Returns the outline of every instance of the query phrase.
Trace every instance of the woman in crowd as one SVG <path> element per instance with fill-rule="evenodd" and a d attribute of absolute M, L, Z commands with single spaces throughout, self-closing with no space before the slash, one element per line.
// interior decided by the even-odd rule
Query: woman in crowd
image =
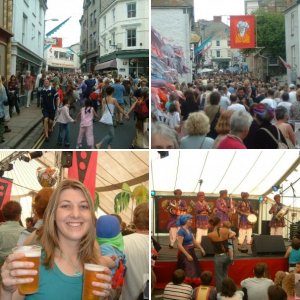
<path fill-rule="evenodd" d="M 244 295 L 245 294 L 241 291 L 238 291 L 234 282 L 230 277 L 226 277 L 228 278 L 224 278 L 224 279 L 222 282 L 221 292 L 217 294 L 217 300 L 230 300 L 228 299 L 235 300 L 242 300 Z"/>
<path fill-rule="evenodd" d="M 220 143 L 230 131 L 230 120 L 232 115 L 234 111 L 232 110 L 227 110 L 222 114 L 218 120 L 217 124 L 215 129 L 218 135 L 214 141 L 213 149 L 214 148 L 218 148 L 219 143 Z"/>
<path fill-rule="evenodd" d="M 186 275 L 185 282 L 191 284 L 200 285 L 200 270 L 197 257 L 195 253 L 195 247 L 199 248 L 203 257 L 205 254 L 205 252 L 201 245 L 197 243 L 195 239 L 191 230 L 192 220 L 192 216 L 188 214 L 182 215 L 178 217 L 176 225 L 180 227 L 177 234 L 178 250 L 178 255 L 177 268 L 184 270 Z"/>
<path fill-rule="evenodd" d="M 170 128 L 169 126 L 163 123 L 159 122 L 152 122 L 151 127 L 151 148 L 154 149 L 178 149 L 179 147 L 179 142 L 177 134 L 175 130 Z"/>
<path fill-rule="evenodd" d="M 300 239 L 295 237 L 292 240 L 291 245 L 288 247 L 284 256 L 286 258 L 288 258 L 289 264 L 289 272 L 290 272 L 294 271 L 296 264 L 296 263 L 300 261 Z"/>
<path fill-rule="evenodd" d="M 183 149 L 211 149 L 215 141 L 211 138 L 206 136 L 209 131 L 210 126 L 209 122 L 209 118 L 206 116 L 204 112 L 195 112 L 190 114 L 185 124 L 185 132 L 188 134 L 181 139 L 180 148 Z"/>
<path fill-rule="evenodd" d="M 56 299 L 60 300 L 67 299 L 81 300 L 84 263 L 103 264 L 103 258 L 100 254 L 99 248 L 96 247 L 96 218 L 94 212 L 93 202 L 89 193 L 85 186 L 78 181 L 72 180 L 64 180 L 58 186 L 52 195 L 45 212 L 45 219 L 41 242 L 43 248 L 41 260 L 42 260 L 39 270 L 40 276 L 39 289 L 36 293 L 25 296 L 26 299 L 38 299 L 36 300 Z M 20 295 L 17 289 L 17 284 L 23 284 L 32 282 L 37 271 L 30 269 L 34 264 L 30 262 L 18 261 L 25 255 L 22 253 L 13 253 L 7 257 L 2 268 L 2 277 L 1 300 L 23 299 L 25 295 Z M 106 297 L 110 294 L 111 288 L 111 271 L 105 267 L 105 274 L 97 274 L 98 281 L 93 281 L 92 284 L 95 288 L 100 287 L 104 289 L 100 292 L 97 290 L 93 290 L 94 295 Z"/>
<path fill-rule="evenodd" d="M 19 87 L 19 83 L 15 75 L 11 75 L 9 82 L 8 80 L 9 102 L 9 109 L 10 117 L 12 117 L 12 113 L 14 108 L 15 107 L 17 114 L 20 114 L 19 101 L 18 103 Z"/>

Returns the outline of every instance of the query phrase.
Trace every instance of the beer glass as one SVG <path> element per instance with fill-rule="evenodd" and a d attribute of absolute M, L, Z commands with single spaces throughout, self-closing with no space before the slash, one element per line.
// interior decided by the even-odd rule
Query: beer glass
<path fill-rule="evenodd" d="M 92 281 L 104 282 L 100 280 L 96 277 L 97 272 L 98 273 L 104 273 L 105 266 L 94 264 L 84 264 L 84 274 L 83 293 L 82 300 L 98 300 L 99 296 L 94 295 L 92 292 L 93 290 L 102 291 L 103 289 L 101 288 L 92 286 Z"/>
<path fill-rule="evenodd" d="M 40 261 L 41 251 L 41 247 L 36 245 L 32 245 L 28 246 L 20 246 L 13 248 L 13 253 L 24 253 L 25 257 L 17 260 L 27 262 L 33 262 L 34 264 L 33 268 L 31 268 L 38 271 L 37 275 L 21 275 L 17 277 L 23 278 L 27 278 L 31 277 L 34 278 L 33 282 L 29 283 L 21 284 L 18 285 L 19 294 L 20 293 L 24 295 L 28 294 L 32 294 L 38 291 L 39 283 L 39 271 Z"/>

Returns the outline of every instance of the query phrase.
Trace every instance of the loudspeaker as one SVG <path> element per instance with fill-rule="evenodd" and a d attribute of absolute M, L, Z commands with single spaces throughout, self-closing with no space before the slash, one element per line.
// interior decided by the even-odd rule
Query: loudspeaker
<path fill-rule="evenodd" d="M 261 234 L 264 235 L 270 235 L 270 230 L 269 221 L 262 221 L 262 227 Z"/>
<path fill-rule="evenodd" d="M 201 245 L 204 249 L 205 250 L 206 256 L 213 256 L 214 254 L 214 249 L 212 244 L 210 240 L 207 236 L 202 236 Z"/>
<path fill-rule="evenodd" d="M 254 255 L 284 255 L 286 251 L 286 249 L 283 238 L 282 236 L 276 235 L 271 236 L 269 235 L 254 235 L 253 238 L 252 251 Z"/>
<path fill-rule="evenodd" d="M 72 165 L 73 152 L 71 151 L 63 151 L 62 153 L 61 160 L 61 164 L 63 168 L 70 168 Z"/>

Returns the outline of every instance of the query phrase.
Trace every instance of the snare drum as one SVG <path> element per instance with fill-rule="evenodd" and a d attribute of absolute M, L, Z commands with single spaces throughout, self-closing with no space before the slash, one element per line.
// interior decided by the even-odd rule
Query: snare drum
<path fill-rule="evenodd" d="M 257 221 L 257 216 L 254 214 L 249 214 L 247 217 L 248 222 L 252 224 L 255 224 Z"/>

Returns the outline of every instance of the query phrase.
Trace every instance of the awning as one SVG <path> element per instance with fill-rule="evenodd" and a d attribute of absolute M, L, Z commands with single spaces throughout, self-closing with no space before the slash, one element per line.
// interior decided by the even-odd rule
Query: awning
<path fill-rule="evenodd" d="M 95 68 L 96 72 L 98 70 L 113 69 L 117 69 L 117 62 L 114 58 L 114 60 L 112 60 L 102 63 L 96 65 Z"/>

